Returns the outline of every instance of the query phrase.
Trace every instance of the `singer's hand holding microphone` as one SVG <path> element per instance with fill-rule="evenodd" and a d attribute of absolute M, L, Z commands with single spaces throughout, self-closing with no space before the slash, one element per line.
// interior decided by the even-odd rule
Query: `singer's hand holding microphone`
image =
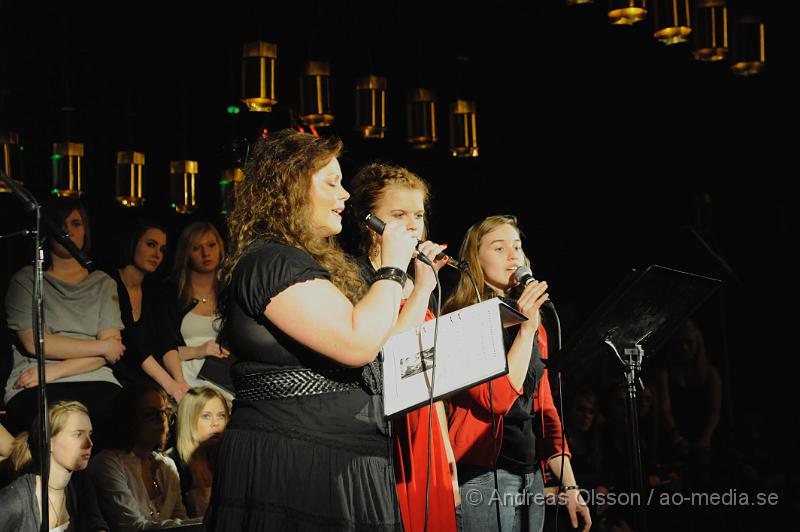
<path fill-rule="evenodd" d="M 543 306 L 553 307 L 547 292 L 548 284 L 543 281 L 537 281 L 533 276 L 529 267 L 521 266 L 514 272 L 514 277 L 518 284 L 525 286 L 517 302 L 519 312 L 526 316 L 528 320 L 520 325 L 522 328 L 532 333 L 537 330 L 540 323 L 539 309 Z"/>
<path fill-rule="evenodd" d="M 418 244 L 416 237 L 401 224 L 397 222 L 389 222 L 384 224 L 380 249 L 381 251 L 381 264 L 384 266 L 396 267 L 405 271 L 412 257 L 417 252 L 416 248 Z"/>
<path fill-rule="evenodd" d="M 413 238 L 418 247 L 425 249 L 417 249 L 414 255 L 416 258 L 429 266 L 434 266 L 434 260 L 441 263 L 436 266 L 437 269 L 445 264 L 462 271 L 466 268 L 465 264 L 443 253 L 444 246 L 438 245 L 428 241 L 423 242 Z M 369 213 L 364 220 L 365 225 L 377 234 L 384 235 L 384 231 L 387 226 L 387 224 L 373 214 Z M 432 257 L 428 257 L 427 253 L 434 251 L 430 246 L 435 246 L 437 253 Z M 388 222 L 391 224 L 396 222 Z"/>

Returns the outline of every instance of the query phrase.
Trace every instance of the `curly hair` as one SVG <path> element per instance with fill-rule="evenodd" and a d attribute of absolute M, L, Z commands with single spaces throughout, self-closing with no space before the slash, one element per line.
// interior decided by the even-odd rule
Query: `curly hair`
<path fill-rule="evenodd" d="M 366 290 L 356 262 L 346 255 L 333 236 L 322 238 L 315 236 L 311 222 L 310 193 L 312 176 L 341 154 L 344 144 L 337 138 L 321 138 L 287 129 L 258 141 L 253 148 L 252 155 L 245 168 L 244 179 L 235 190 L 235 205 L 227 219 L 231 244 L 229 254 L 223 263 L 220 276 L 223 286 L 229 286 L 234 269 L 247 248 L 257 240 L 269 240 L 298 248 L 307 252 L 324 268 L 330 272 L 333 284 L 355 304 Z"/>
<path fill-rule="evenodd" d="M 350 221 L 358 233 L 358 250 L 363 255 L 369 255 L 375 245 L 374 233 L 362 222 L 367 214 L 374 211 L 385 193 L 387 187 L 397 185 L 422 192 L 425 214 L 424 225 L 427 229 L 430 200 L 431 195 L 428 184 L 421 177 L 402 167 L 393 165 L 378 163 L 372 163 L 360 169 L 352 180 L 351 189 L 351 195 L 347 211 L 351 214 Z"/>

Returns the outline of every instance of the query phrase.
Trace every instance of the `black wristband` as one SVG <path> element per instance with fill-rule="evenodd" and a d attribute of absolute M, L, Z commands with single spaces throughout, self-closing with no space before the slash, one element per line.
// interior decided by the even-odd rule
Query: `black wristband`
<path fill-rule="evenodd" d="M 395 281 L 399 283 L 401 287 L 404 287 L 407 276 L 406 272 L 399 268 L 393 267 L 382 267 L 377 270 L 376 274 L 372 280 L 371 284 L 380 280 L 384 280 L 386 279 Z"/>

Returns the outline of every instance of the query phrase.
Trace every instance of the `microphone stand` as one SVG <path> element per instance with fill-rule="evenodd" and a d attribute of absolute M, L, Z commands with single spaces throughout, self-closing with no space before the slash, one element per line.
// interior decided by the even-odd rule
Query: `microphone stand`
<path fill-rule="evenodd" d="M 40 497 L 42 522 L 40 528 L 41 532 L 47 532 L 49 528 L 49 496 L 48 491 L 50 463 L 50 433 L 45 375 L 44 339 L 43 320 L 43 252 L 41 228 L 41 222 L 42 218 L 41 207 L 33 195 L 7 176 L 0 172 L 0 177 L 23 204 L 24 211 L 35 211 L 35 231 L 21 231 L 8 236 L 16 234 L 24 234 L 33 236 L 34 242 L 34 262 L 33 295 L 32 300 L 34 348 L 37 361 L 37 373 L 38 377 L 37 392 L 39 424 L 40 434 L 37 442 L 40 458 Z"/>

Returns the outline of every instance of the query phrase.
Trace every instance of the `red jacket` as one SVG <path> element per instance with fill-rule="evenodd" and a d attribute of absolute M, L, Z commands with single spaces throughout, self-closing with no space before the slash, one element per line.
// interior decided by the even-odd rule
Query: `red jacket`
<path fill-rule="evenodd" d="M 500 453 L 502 443 L 504 415 L 509 412 L 514 402 L 524 391 L 514 388 L 506 374 L 491 381 L 492 388 L 493 409 L 490 414 L 489 395 L 489 383 L 484 383 L 469 389 L 451 399 L 449 418 L 449 434 L 456 461 L 491 469 Z M 562 435 L 560 418 L 554 404 L 548 378 L 548 373 L 546 368 L 533 395 L 533 414 L 541 412 L 541 426 L 536 435 L 536 443 L 541 446 L 537 455 L 543 457 L 542 466 L 553 457 L 560 454 L 571 456 L 567 445 L 562 449 Z M 540 324 L 537 339 L 542 359 L 547 359 L 547 332 Z M 497 455 L 492 457 L 492 417 L 494 417 L 497 430 L 494 439 L 496 443 Z"/>

